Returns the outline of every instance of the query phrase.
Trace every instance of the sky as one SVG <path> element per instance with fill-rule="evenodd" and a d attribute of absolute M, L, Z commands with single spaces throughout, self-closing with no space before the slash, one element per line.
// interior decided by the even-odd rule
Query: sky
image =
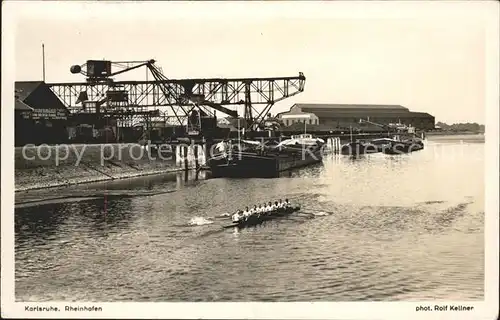
<path fill-rule="evenodd" d="M 41 43 L 45 44 L 47 82 L 84 81 L 84 76 L 71 74 L 68 70 L 72 64 L 83 64 L 86 60 L 104 58 L 113 61 L 156 59 L 167 78 L 256 77 L 295 76 L 302 71 L 306 77 L 305 91 L 273 106 L 272 113 L 284 111 L 296 103 L 396 104 L 405 106 L 412 111 L 427 112 L 435 116 L 436 122 L 485 122 L 486 51 L 488 38 L 485 17 L 487 10 L 473 4 L 441 3 L 435 6 L 421 2 L 397 4 L 345 3 L 215 3 L 171 3 L 165 2 L 138 4 L 88 3 L 44 4 L 33 2 L 10 3 L 15 10 L 15 77 L 17 81 L 42 79 Z M 143 71 L 116 79 L 144 80 L 145 76 Z"/>

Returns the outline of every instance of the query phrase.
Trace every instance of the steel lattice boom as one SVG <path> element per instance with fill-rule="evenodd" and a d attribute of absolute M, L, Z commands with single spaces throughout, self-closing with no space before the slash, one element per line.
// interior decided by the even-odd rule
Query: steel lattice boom
<path fill-rule="evenodd" d="M 72 113 L 95 113 L 145 112 L 159 109 L 163 115 L 175 118 L 180 122 L 187 117 L 188 113 L 194 106 L 205 109 L 213 109 L 238 118 L 237 112 L 229 107 L 239 105 L 245 105 L 246 128 L 250 129 L 257 124 L 262 122 L 264 117 L 275 103 L 304 91 L 305 77 L 302 73 L 294 77 L 252 78 L 245 78 L 227 79 L 221 78 L 199 79 L 168 79 L 164 76 L 159 68 L 154 65 L 154 60 L 139 62 L 129 62 L 124 69 L 111 74 L 110 67 L 96 76 L 96 66 L 90 68 L 87 61 L 87 72 L 82 72 L 81 66 L 73 66 L 70 70 L 74 73 L 81 73 L 89 76 L 86 82 L 64 83 L 48 83 L 49 87 L 61 100 Z M 148 68 L 154 79 L 149 81 L 114 81 L 111 76 L 144 66 Z M 259 111 L 255 109 L 255 105 L 264 105 Z"/>

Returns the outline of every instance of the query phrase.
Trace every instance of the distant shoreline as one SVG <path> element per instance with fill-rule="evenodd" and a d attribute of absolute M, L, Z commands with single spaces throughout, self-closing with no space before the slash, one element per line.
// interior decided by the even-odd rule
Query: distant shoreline
<path fill-rule="evenodd" d="M 431 131 L 424 133 L 428 136 L 440 136 L 459 135 L 484 135 L 484 132 L 480 132 L 462 131 Z"/>

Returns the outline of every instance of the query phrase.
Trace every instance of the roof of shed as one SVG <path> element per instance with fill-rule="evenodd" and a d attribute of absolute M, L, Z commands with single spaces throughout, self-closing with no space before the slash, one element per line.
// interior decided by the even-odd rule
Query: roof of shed
<path fill-rule="evenodd" d="M 15 92 L 16 98 L 17 98 L 21 101 L 23 101 L 33 92 L 44 82 L 40 81 L 16 81 L 15 84 Z"/>
<path fill-rule="evenodd" d="M 301 103 L 297 103 L 292 106 L 292 108 L 296 106 L 302 109 L 302 110 L 307 109 L 381 109 L 402 110 L 409 110 L 409 109 L 400 105 L 386 105 L 364 104 L 321 104 Z"/>
<path fill-rule="evenodd" d="M 23 102 L 18 99 L 16 99 L 15 102 L 15 110 L 22 111 L 33 111 L 34 109 L 27 105 Z"/>

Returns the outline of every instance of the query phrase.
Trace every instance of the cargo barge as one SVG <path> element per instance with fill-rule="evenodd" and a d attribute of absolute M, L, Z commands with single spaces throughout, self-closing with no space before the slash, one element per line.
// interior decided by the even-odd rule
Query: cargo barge
<path fill-rule="evenodd" d="M 392 143 L 387 147 L 385 147 L 382 151 L 383 153 L 391 155 L 395 155 L 414 152 L 417 151 L 424 149 L 424 145 L 422 140 L 413 139 L 411 140 L 401 141 L 397 141 Z"/>
<path fill-rule="evenodd" d="M 211 158 L 206 162 L 211 172 L 211 176 L 215 178 L 225 177 L 236 178 L 274 178 L 279 177 L 280 173 L 300 168 L 322 162 L 324 141 L 320 139 L 316 139 L 309 135 L 294 136 L 274 146 L 266 146 L 254 141 L 243 141 L 243 148 L 239 147 L 235 150 L 231 146 L 227 153 L 223 152 L 219 155 Z M 242 146 L 241 142 L 237 145 Z"/>
<path fill-rule="evenodd" d="M 345 144 L 341 146 L 340 154 L 345 155 L 358 155 L 374 153 L 380 152 L 380 150 L 378 146 L 374 144 L 370 143 L 366 143 L 359 141 L 355 141 L 357 142 L 352 142 Z"/>
<path fill-rule="evenodd" d="M 358 155 L 376 153 L 382 152 L 383 153 L 393 155 L 406 153 L 410 153 L 416 151 L 422 150 L 424 147 L 423 141 L 416 139 L 410 139 L 404 140 L 383 138 L 381 139 L 375 139 L 367 142 L 361 141 L 352 142 L 342 145 L 340 153 L 343 155 Z"/>

